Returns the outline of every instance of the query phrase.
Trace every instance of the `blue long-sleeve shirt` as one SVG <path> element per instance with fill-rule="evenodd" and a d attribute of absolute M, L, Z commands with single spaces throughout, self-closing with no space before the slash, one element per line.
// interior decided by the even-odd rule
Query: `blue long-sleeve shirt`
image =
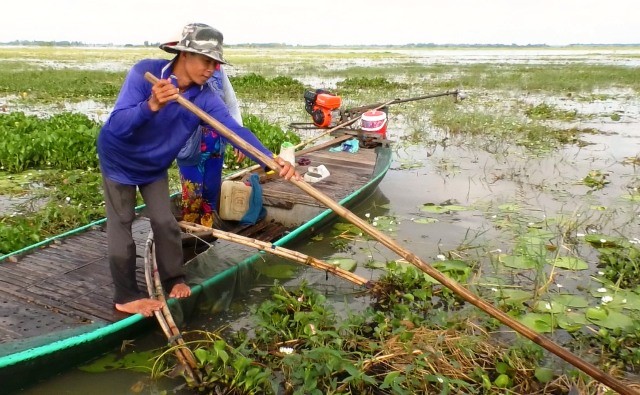
<path fill-rule="evenodd" d="M 126 77 L 112 112 L 99 133 L 97 145 L 100 164 L 104 176 L 119 183 L 129 185 L 145 185 L 166 176 L 167 170 L 196 127 L 203 123 L 197 116 L 176 102 L 167 103 L 160 111 L 153 113 L 148 106 L 152 84 L 143 77 L 147 71 L 159 78 L 166 78 L 172 74 L 173 61 L 147 59 L 135 64 Z M 251 131 L 241 126 L 233 119 L 221 98 L 210 89 L 194 84 L 181 95 L 223 124 L 241 138 L 268 156 L 273 155 L 255 136 Z M 253 160 L 265 165 L 247 152 L 242 151 Z"/>

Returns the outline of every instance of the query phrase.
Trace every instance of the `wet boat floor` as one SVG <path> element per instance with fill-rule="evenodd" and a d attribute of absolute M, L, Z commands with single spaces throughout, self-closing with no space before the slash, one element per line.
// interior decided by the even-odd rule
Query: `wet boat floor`
<path fill-rule="evenodd" d="M 112 301 L 113 288 L 108 266 L 106 228 L 98 226 L 81 233 L 62 239 L 18 257 L 0 263 L 0 356 L 10 354 L 23 347 L 30 338 L 39 337 L 42 342 L 48 336 L 59 339 L 62 333 L 86 332 L 88 326 L 102 326 L 122 319 L 128 316 L 115 310 Z M 376 156 L 373 150 L 361 149 L 357 153 L 320 151 L 301 155 L 310 160 L 309 166 L 326 165 L 331 171 L 331 176 L 313 186 L 335 200 L 340 200 L 355 191 L 370 179 L 375 163 Z M 276 177 L 268 180 L 263 184 L 264 205 L 286 205 L 290 201 L 319 206 L 313 197 L 308 196 L 293 184 Z M 144 253 L 150 226 L 147 218 L 140 216 L 134 221 L 132 232 L 137 248 L 137 276 L 141 289 L 146 289 L 144 274 Z M 264 221 L 248 227 L 236 227 L 230 230 L 245 236 L 267 241 L 273 241 L 281 237 L 288 229 L 275 222 L 268 223 Z M 217 256 L 220 261 L 237 262 L 239 249 L 237 245 L 231 246 L 231 242 L 218 240 L 214 243 Z M 206 243 L 185 246 L 185 257 L 191 257 L 205 249 Z M 304 175 L 307 166 L 298 166 L 298 171 Z M 244 257 L 252 251 L 244 251 Z"/>

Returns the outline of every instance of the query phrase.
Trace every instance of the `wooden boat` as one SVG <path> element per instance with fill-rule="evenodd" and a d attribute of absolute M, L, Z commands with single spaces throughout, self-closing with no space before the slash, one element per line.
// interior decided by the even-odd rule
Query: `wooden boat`
<path fill-rule="evenodd" d="M 11 391 L 96 357 L 156 324 L 153 319 L 146 319 L 139 315 L 128 316 L 115 310 L 112 301 L 112 284 L 107 262 L 106 234 L 102 220 L 0 258 L 0 382 L 4 391 Z M 361 148 L 355 153 L 328 151 L 330 147 L 353 137 L 344 134 L 323 144 L 298 152 L 296 156 L 308 158 L 311 166 L 324 165 L 330 170 L 330 176 L 314 184 L 316 188 L 345 207 L 353 206 L 371 194 L 385 175 L 390 165 L 391 151 L 386 143 L 374 148 Z M 263 200 L 268 214 L 266 219 L 248 227 L 236 227 L 235 232 L 242 235 L 283 245 L 305 238 L 335 219 L 336 215 L 290 183 L 276 177 L 267 180 L 263 185 Z M 169 300 L 172 310 L 177 307 L 185 315 L 198 304 L 198 300 L 203 293 L 219 292 L 230 283 L 242 283 L 241 274 L 250 269 L 261 254 L 254 250 L 219 240 L 203 254 L 202 243 L 185 243 L 185 256 L 197 255 L 187 263 L 188 282 L 193 285 L 193 297 L 183 301 Z M 146 290 L 142 257 L 150 226 L 143 209 L 133 224 L 133 234 L 138 250 L 138 282 Z M 299 174 L 305 174 L 306 166 L 298 166 Z"/>

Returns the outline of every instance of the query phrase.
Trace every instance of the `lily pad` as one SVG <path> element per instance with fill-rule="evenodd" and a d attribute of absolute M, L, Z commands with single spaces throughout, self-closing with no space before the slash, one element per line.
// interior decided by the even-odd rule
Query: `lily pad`
<path fill-rule="evenodd" d="M 439 222 L 439 220 L 435 218 L 425 217 L 426 218 L 422 218 L 414 219 L 413 221 L 414 223 L 423 224 L 429 224 Z"/>
<path fill-rule="evenodd" d="M 546 254 L 548 247 L 547 249 L 548 240 L 544 238 L 534 235 L 531 235 L 520 238 L 518 242 L 518 253 L 522 255 L 533 257 L 543 256 Z"/>
<path fill-rule="evenodd" d="M 277 279 L 287 279 L 294 278 L 297 272 L 296 267 L 288 264 L 277 264 L 261 263 L 255 265 L 256 270 L 260 273 L 270 278 Z"/>
<path fill-rule="evenodd" d="M 500 299 L 507 303 L 512 304 L 520 304 L 531 299 L 532 295 L 531 293 L 520 289 L 498 289 L 496 293 L 499 299 Z"/>
<path fill-rule="evenodd" d="M 530 313 L 520 318 L 520 322 L 525 325 L 539 333 L 546 333 L 551 332 L 555 325 L 555 321 L 552 315 L 553 314 Z"/>
<path fill-rule="evenodd" d="M 559 303 L 548 301 L 539 300 L 534 304 L 533 309 L 535 312 L 542 313 L 551 313 L 556 314 L 560 313 L 564 311 L 566 307 Z"/>
<path fill-rule="evenodd" d="M 551 296 L 551 301 L 558 304 L 561 304 L 567 307 L 580 308 L 584 308 L 588 307 L 588 303 L 587 299 L 583 297 L 570 294 L 556 294 Z"/>
<path fill-rule="evenodd" d="M 438 214 L 444 213 L 448 213 L 454 211 L 464 211 L 469 209 L 465 207 L 457 205 L 438 205 L 431 203 L 427 203 L 420 207 L 420 211 Z"/>
<path fill-rule="evenodd" d="M 336 258 L 331 258 L 326 262 L 330 264 L 338 267 L 344 270 L 348 271 L 353 272 L 357 266 L 357 262 L 355 259 L 349 258 L 338 257 Z"/>
<path fill-rule="evenodd" d="M 588 308 L 586 314 L 586 318 L 591 322 L 605 328 L 612 329 L 631 329 L 634 325 L 634 320 L 627 315 L 616 311 L 609 310 L 602 308 Z"/>
<path fill-rule="evenodd" d="M 471 267 L 465 262 L 461 260 L 446 260 L 432 263 L 433 267 L 446 276 L 458 282 L 462 282 L 466 281 L 471 273 Z M 427 282 L 434 284 L 439 284 L 439 282 L 424 272 L 424 277 Z"/>
<path fill-rule="evenodd" d="M 569 332 L 574 332 L 579 330 L 583 327 L 589 324 L 589 322 L 586 317 L 584 313 L 572 312 L 566 312 L 556 316 L 557 322 L 559 327 Z"/>
<path fill-rule="evenodd" d="M 378 261 L 370 261 L 365 264 L 365 267 L 372 269 L 384 269 L 387 267 L 387 263 L 386 262 Z"/>
<path fill-rule="evenodd" d="M 623 240 L 617 237 L 601 234 L 589 234 L 584 236 L 584 240 L 592 245 L 597 248 L 604 247 L 623 247 Z"/>
<path fill-rule="evenodd" d="M 579 270 L 585 270 L 589 268 L 588 263 L 581 259 L 573 257 L 563 256 L 549 261 L 549 264 L 553 265 L 553 266 L 570 270 L 578 271 Z"/>
<path fill-rule="evenodd" d="M 501 262 L 504 266 L 516 269 L 532 269 L 536 267 L 536 262 L 528 256 L 515 256 L 511 255 L 501 254 L 499 257 L 499 262 Z"/>
<path fill-rule="evenodd" d="M 79 369 L 86 372 L 97 373 L 120 369 L 127 369 L 147 373 L 151 371 L 154 363 L 154 359 L 158 354 L 152 351 L 145 351 L 143 352 L 132 352 L 120 358 L 115 353 L 108 354 L 96 360 L 90 364 L 79 367 Z"/>

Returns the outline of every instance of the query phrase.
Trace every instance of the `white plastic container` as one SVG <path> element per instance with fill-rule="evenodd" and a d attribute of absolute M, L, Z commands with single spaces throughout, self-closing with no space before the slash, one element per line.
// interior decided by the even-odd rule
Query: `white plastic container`
<path fill-rule="evenodd" d="M 241 181 L 224 180 L 221 187 L 220 207 L 219 214 L 221 219 L 226 220 L 240 221 L 249 209 L 252 187 Z"/>
<path fill-rule="evenodd" d="M 315 167 L 309 167 L 303 178 L 306 182 L 313 183 L 317 182 L 326 178 L 330 175 L 329 170 L 323 165 Z"/>
<path fill-rule="evenodd" d="M 295 146 L 292 144 L 288 142 L 283 142 L 285 143 L 282 143 L 280 148 L 280 152 L 278 156 L 285 160 L 289 162 L 295 167 L 296 163 L 295 158 Z"/>

